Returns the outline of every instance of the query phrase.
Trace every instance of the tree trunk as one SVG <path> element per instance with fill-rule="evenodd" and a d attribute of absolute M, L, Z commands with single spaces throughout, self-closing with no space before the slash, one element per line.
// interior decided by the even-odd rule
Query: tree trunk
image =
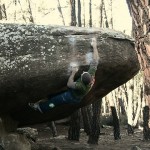
<path fill-rule="evenodd" d="M 113 127 L 114 133 L 114 139 L 117 140 L 121 139 L 120 132 L 119 117 L 118 119 L 119 114 L 118 116 L 119 112 L 119 108 L 118 111 L 118 115 L 117 113 L 117 109 L 116 109 L 119 105 L 118 101 L 117 103 L 117 98 L 115 90 L 111 92 L 108 99 L 112 115 L 113 121 L 113 125 L 114 129 Z"/>
<path fill-rule="evenodd" d="M 70 126 L 68 132 L 68 139 L 71 140 L 79 141 L 80 135 L 80 111 L 78 110 L 72 114 L 71 117 L 70 122 Z"/>
<path fill-rule="evenodd" d="M 62 11 L 60 3 L 60 1 L 58 0 L 58 8 L 57 6 L 59 13 L 60 11 L 60 13 L 64 27 L 65 25 L 65 23 Z"/>
<path fill-rule="evenodd" d="M 90 15 L 89 22 L 89 26 L 92 27 L 92 4 L 91 0 L 90 0 L 89 5 L 89 17 Z"/>
<path fill-rule="evenodd" d="M 133 1 L 127 0 L 127 2 L 133 22 L 133 36 L 135 37 L 136 41 L 136 49 L 139 56 L 139 60 L 143 71 L 144 71 L 144 92 L 146 103 L 146 105 L 143 111 L 144 112 L 149 110 L 146 108 L 150 107 L 150 56 L 149 58 L 150 50 L 150 33 L 149 35 L 150 27 L 150 20 L 149 22 L 150 16 L 150 6 L 149 8 L 150 3 L 149 0 L 141 0 Z M 149 130 L 148 121 L 149 123 L 149 113 L 143 113 L 144 115 L 146 114 L 147 116 L 143 116 L 145 121 L 144 126 L 144 138 L 147 139 L 148 139 L 149 136 L 146 135 L 150 134 Z M 148 120 L 146 120 L 147 118 Z"/>
<path fill-rule="evenodd" d="M 14 23 L 16 20 L 16 9 L 17 3 L 18 2 L 14 1 L 14 6 L 15 4 L 14 9 Z"/>
<path fill-rule="evenodd" d="M 0 20 L 4 19 L 3 18 L 3 16 L 2 13 L 3 15 L 2 10 L 2 6 L 0 4 Z"/>
<path fill-rule="evenodd" d="M 20 4 L 22 15 L 22 17 L 26 24 L 27 24 L 26 18 L 24 14 L 24 12 L 22 8 L 22 6 L 20 0 L 18 0 L 19 5 Z M 17 14 L 15 9 L 14 18 L 15 22 L 16 20 L 16 14 Z M 16 6 L 16 3 L 15 4 Z"/>
<path fill-rule="evenodd" d="M 127 84 L 129 85 L 128 90 L 128 101 L 127 114 L 128 122 L 128 126 L 127 130 L 128 134 L 133 134 L 134 133 L 133 126 L 133 90 L 134 86 L 132 82 L 134 80 L 132 80 Z"/>
<path fill-rule="evenodd" d="M 84 11 L 83 16 L 83 24 L 85 28 L 85 1 L 83 0 L 83 7 Z"/>
<path fill-rule="evenodd" d="M 113 122 L 114 132 L 114 139 L 116 140 L 121 139 L 120 133 L 120 129 L 118 116 L 117 113 L 116 108 L 111 106 L 111 110 L 113 118 Z"/>
<path fill-rule="evenodd" d="M 150 133 L 149 135 L 150 130 L 148 125 L 149 115 L 149 107 L 147 106 L 146 105 L 143 109 L 143 136 L 145 140 L 149 140 L 150 138 Z"/>
<path fill-rule="evenodd" d="M 142 80 L 138 81 L 140 80 L 135 81 L 139 83 L 136 84 L 140 86 L 136 86 L 136 90 L 139 90 L 136 92 L 137 96 L 137 105 L 138 105 L 135 113 L 135 117 L 133 122 L 133 126 L 137 126 L 138 125 L 138 121 L 140 114 L 142 104 L 143 94 L 143 82 L 140 81 Z"/>
<path fill-rule="evenodd" d="M 105 27 L 108 28 L 109 28 L 109 26 L 107 14 L 105 6 L 105 2 L 103 0 L 103 7 L 105 18 Z"/>
<path fill-rule="evenodd" d="M 91 123 L 92 119 L 91 110 L 91 105 L 81 108 L 81 110 L 83 118 L 84 131 L 85 131 L 87 135 L 89 135 L 91 130 Z"/>
<path fill-rule="evenodd" d="M 7 21 L 7 14 L 5 4 L 3 4 L 2 7 L 3 9 L 4 17 Z"/>
<path fill-rule="evenodd" d="M 70 0 L 71 10 L 71 26 L 76 26 L 76 15 L 75 2 L 77 1 L 73 0 Z"/>
<path fill-rule="evenodd" d="M 80 119 L 81 116 L 80 109 L 79 109 L 71 115 L 70 124 L 69 130 L 68 133 L 68 139 L 70 140 L 74 140 L 79 141 L 80 135 L 80 121 L 81 117 Z M 71 26 L 76 26 L 76 15 L 75 4 L 75 0 L 71 0 L 70 3 L 71 1 Z M 73 39 L 73 50 L 74 52 L 75 44 L 74 46 L 75 42 Z M 78 15 L 78 19 L 80 18 Z M 78 11 L 80 11 L 79 9 Z M 79 7 L 79 4 L 78 5 Z M 79 13 L 78 14 L 79 16 Z"/>
<path fill-rule="evenodd" d="M 111 13 L 110 23 L 112 30 L 113 28 L 113 9 L 112 11 L 113 5 L 112 7 L 113 3 L 113 0 L 110 0 Z"/>
<path fill-rule="evenodd" d="M 101 0 L 100 7 L 100 28 L 102 28 L 103 22 L 103 4 L 104 4 L 103 0 Z"/>
<path fill-rule="evenodd" d="M 125 106 L 123 102 L 123 100 L 120 96 L 120 98 L 118 98 L 119 104 L 121 111 L 120 109 L 121 113 L 120 111 L 121 115 L 126 115 Z"/>
<path fill-rule="evenodd" d="M 70 140 L 74 140 L 79 141 L 80 135 L 80 127 L 81 113 L 79 108 L 78 110 L 71 115 L 70 120 L 70 124 L 68 134 L 68 139 Z"/>
<path fill-rule="evenodd" d="M 102 99 L 100 99 L 98 100 L 93 103 L 92 102 L 93 110 L 92 108 L 93 112 L 92 120 L 91 124 L 91 128 L 88 141 L 89 144 L 98 144 L 99 137 L 100 133 L 100 115 L 101 109 Z"/>
<path fill-rule="evenodd" d="M 7 16 L 5 4 L 1 4 L 3 5 L 0 4 L 0 20 L 2 20 L 4 17 L 7 21 Z"/>
<path fill-rule="evenodd" d="M 31 7 L 30 2 L 30 0 L 28 0 L 29 11 L 30 15 L 29 21 L 32 23 L 34 23 L 34 20 Z"/>
<path fill-rule="evenodd" d="M 78 25 L 80 28 L 82 24 L 81 23 L 81 2 L 82 1 L 78 0 Z"/>

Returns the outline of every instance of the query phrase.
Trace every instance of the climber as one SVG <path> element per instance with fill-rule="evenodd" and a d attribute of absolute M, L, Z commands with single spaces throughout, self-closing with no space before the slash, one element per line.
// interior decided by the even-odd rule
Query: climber
<path fill-rule="evenodd" d="M 67 87 L 68 85 L 68 90 L 64 92 L 49 98 L 49 99 L 45 101 L 41 101 L 34 103 L 29 103 L 29 106 L 34 109 L 39 111 L 42 113 L 46 112 L 57 106 L 64 104 L 74 104 L 79 103 L 84 96 L 89 92 L 94 83 L 95 79 L 95 72 L 96 72 L 99 59 L 99 57 L 97 47 L 97 43 L 96 38 L 92 38 L 91 45 L 93 48 L 93 58 L 90 64 L 90 68 L 89 68 L 88 72 L 84 72 L 82 73 L 80 78 L 76 81 L 74 81 L 74 77 L 79 68 L 76 67 L 72 67 L 72 72 L 68 80 Z"/>

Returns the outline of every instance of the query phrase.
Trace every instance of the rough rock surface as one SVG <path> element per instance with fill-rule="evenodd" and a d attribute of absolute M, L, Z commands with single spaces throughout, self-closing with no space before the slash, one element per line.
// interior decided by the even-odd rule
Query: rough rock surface
<path fill-rule="evenodd" d="M 20 126 L 38 123 L 50 120 L 54 120 L 62 118 L 68 115 L 78 108 L 89 104 L 105 95 L 117 87 L 131 79 L 139 70 L 139 65 L 137 56 L 134 47 L 133 40 L 122 33 L 113 30 L 93 28 L 64 27 L 60 26 L 23 25 L 11 24 L 0 24 L 0 116 L 5 116 L 5 114 L 12 117 L 12 119 L 16 120 Z M 66 84 L 70 74 L 70 66 L 74 63 L 79 64 L 79 71 L 76 78 L 81 74 L 83 70 L 88 70 L 90 59 L 90 49 L 91 51 L 90 42 L 92 37 L 97 37 L 100 59 L 97 72 L 96 73 L 96 81 L 93 87 L 87 96 L 82 101 L 79 105 L 64 105 L 56 108 L 45 114 L 41 114 L 33 110 L 28 107 L 28 102 L 35 102 L 45 97 L 50 94 L 54 94 L 67 89 Z"/>
<path fill-rule="evenodd" d="M 12 133 L 11 134 L 7 134 L 1 139 L 3 144 L 2 145 L 4 149 L 5 150 L 31 150 L 31 145 L 27 138 L 24 136 L 20 134 Z"/>
<path fill-rule="evenodd" d="M 17 128 L 17 133 L 24 135 L 26 136 L 24 137 L 26 137 L 31 141 L 36 142 L 37 136 L 38 136 L 38 132 L 37 129 L 32 128 L 28 127 L 24 128 Z"/>

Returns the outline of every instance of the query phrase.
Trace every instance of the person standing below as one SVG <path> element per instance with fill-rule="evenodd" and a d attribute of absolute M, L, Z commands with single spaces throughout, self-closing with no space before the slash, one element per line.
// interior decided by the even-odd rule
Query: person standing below
<path fill-rule="evenodd" d="M 90 64 L 90 67 L 88 71 L 81 74 L 80 78 L 75 81 L 74 82 L 74 77 L 79 68 L 76 67 L 72 67 L 72 72 L 68 80 L 67 84 L 68 90 L 62 93 L 49 98 L 49 99 L 45 101 L 41 101 L 34 103 L 29 103 L 29 105 L 32 109 L 40 111 L 42 113 L 48 112 L 50 110 L 58 106 L 65 104 L 75 104 L 80 103 L 83 97 L 89 92 L 93 85 L 95 80 L 95 75 L 97 68 L 99 60 L 99 56 L 97 48 L 97 43 L 96 38 L 92 38 L 91 45 L 93 48 L 93 58 Z"/>

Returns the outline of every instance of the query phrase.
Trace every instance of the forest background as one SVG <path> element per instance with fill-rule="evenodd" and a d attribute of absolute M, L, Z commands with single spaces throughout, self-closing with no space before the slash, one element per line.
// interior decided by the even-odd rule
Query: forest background
<path fill-rule="evenodd" d="M 72 15 L 70 0 L 10 0 L 0 0 L 0 23 L 12 23 L 29 24 L 54 25 L 58 25 L 71 26 L 71 19 Z M 132 36 L 132 22 L 126 2 L 126 0 L 98 0 L 76 0 L 75 7 L 75 12 L 74 16 L 76 17 L 74 25 L 84 27 L 108 28 L 123 32 L 128 35 Z M 110 116 L 111 112 L 110 107 L 114 105 L 117 109 L 117 113 L 119 118 L 122 123 L 128 124 L 132 126 L 136 126 L 138 122 L 142 122 L 142 108 L 145 104 L 142 104 L 143 94 L 143 81 L 142 74 L 141 72 L 131 80 L 125 84 L 119 87 L 113 91 L 103 98 L 101 111 L 103 116 Z"/>

